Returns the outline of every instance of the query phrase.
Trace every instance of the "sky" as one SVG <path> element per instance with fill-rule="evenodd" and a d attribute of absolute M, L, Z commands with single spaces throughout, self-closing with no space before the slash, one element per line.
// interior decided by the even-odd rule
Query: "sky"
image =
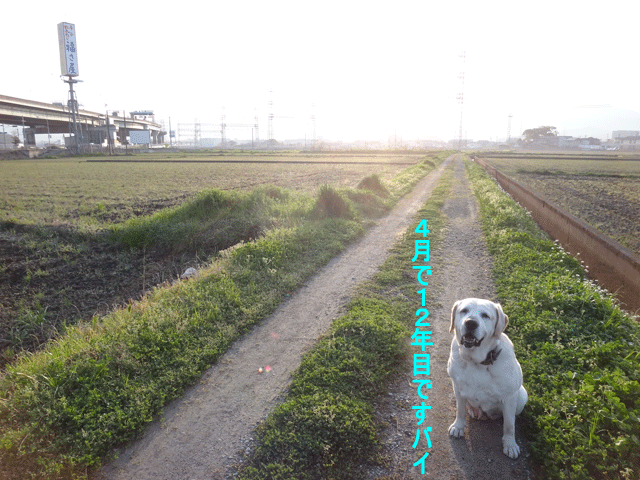
<path fill-rule="evenodd" d="M 0 94 L 46 102 L 67 102 L 68 85 L 61 80 L 57 27 L 61 21 L 75 24 L 78 49 L 79 81 L 75 91 L 82 108 L 93 111 L 154 110 L 156 120 L 175 130 L 200 122 L 203 129 L 217 129 L 224 114 L 226 124 L 253 124 L 257 115 L 261 139 L 267 138 L 267 114 L 274 114 L 273 131 L 275 140 L 312 137 L 314 116 L 316 136 L 327 140 L 456 139 L 460 133 L 469 140 L 517 138 L 523 130 L 544 125 L 556 126 L 560 134 L 607 136 L 615 129 L 640 130 L 640 97 L 638 89 L 637 23 L 640 16 L 640 3 L 627 0 L 593 1 L 422 1 L 328 0 L 313 2 L 296 0 L 194 1 L 107 0 L 103 2 L 38 0 L 3 3 L 0 39 L 4 52 L 0 70 Z M 250 136 L 250 130 L 227 129 L 228 138 Z"/>

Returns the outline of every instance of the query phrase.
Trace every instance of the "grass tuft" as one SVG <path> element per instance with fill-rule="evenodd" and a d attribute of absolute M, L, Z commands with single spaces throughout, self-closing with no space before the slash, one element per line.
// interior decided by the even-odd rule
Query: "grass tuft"
<path fill-rule="evenodd" d="M 354 218 L 354 214 L 348 200 L 340 193 L 336 189 L 329 185 L 323 185 L 320 189 L 317 199 L 312 212 L 312 216 L 315 218 L 344 218 L 349 219 Z"/>
<path fill-rule="evenodd" d="M 358 189 L 367 190 L 381 197 L 385 198 L 389 196 L 390 194 L 386 187 L 383 185 L 379 175 L 373 174 L 366 177 L 360 181 L 357 187 Z"/>

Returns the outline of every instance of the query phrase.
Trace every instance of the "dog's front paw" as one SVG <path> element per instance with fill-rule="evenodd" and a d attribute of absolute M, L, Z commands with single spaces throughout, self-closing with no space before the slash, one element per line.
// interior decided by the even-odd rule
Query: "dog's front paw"
<path fill-rule="evenodd" d="M 448 431 L 450 436 L 454 437 L 455 438 L 459 438 L 464 437 L 464 422 L 458 422 L 456 421 L 450 426 Z"/>
<path fill-rule="evenodd" d="M 520 453 L 520 449 L 515 440 L 515 437 L 509 437 L 503 438 L 503 453 L 507 456 L 513 459 L 517 459 Z"/>

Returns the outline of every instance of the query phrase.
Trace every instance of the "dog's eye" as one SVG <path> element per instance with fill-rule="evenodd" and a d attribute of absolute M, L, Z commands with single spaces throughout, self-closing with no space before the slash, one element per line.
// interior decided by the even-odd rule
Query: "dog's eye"
<path fill-rule="evenodd" d="M 469 309 L 465 308 L 461 310 L 461 313 L 464 314 L 468 313 L 468 310 Z"/>
<path fill-rule="evenodd" d="M 488 314 L 486 312 L 482 312 L 481 315 L 482 318 L 488 319 L 490 318 Z"/>

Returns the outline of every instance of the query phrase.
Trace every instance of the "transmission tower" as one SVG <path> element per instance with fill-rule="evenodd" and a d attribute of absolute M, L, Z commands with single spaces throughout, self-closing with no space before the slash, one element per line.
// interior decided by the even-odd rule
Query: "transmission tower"
<path fill-rule="evenodd" d="M 273 91 L 271 90 L 269 91 L 268 114 L 268 135 L 269 145 L 273 144 L 274 137 L 273 126 L 274 115 L 273 110 L 273 97 L 272 99 Z"/>
<path fill-rule="evenodd" d="M 201 131 L 201 126 L 197 119 L 195 119 L 194 124 L 194 147 L 198 147 L 200 143 Z"/>
<path fill-rule="evenodd" d="M 460 57 L 462 60 L 462 69 L 459 78 L 461 82 L 460 92 L 457 96 L 458 101 L 460 105 L 460 122 L 459 127 L 458 148 L 461 149 L 463 144 L 463 115 L 464 93 L 465 67 L 466 52 L 463 51 Z"/>
<path fill-rule="evenodd" d="M 226 148 L 226 133 L 225 112 L 225 107 L 223 106 L 221 118 L 221 148 Z"/>
<path fill-rule="evenodd" d="M 316 146 L 316 123 L 315 108 L 315 104 L 312 104 L 311 123 L 312 121 L 312 149 L 315 150 Z"/>
<path fill-rule="evenodd" d="M 507 144 L 510 144 L 510 134 L 511 130 L 512 118 L 513 115 L 510 113 L 508 116 L 508 120 L 507 137 Z"/>
<path fill-rule="evenodd" d="M 257 112 L 256 110 L 255 115 L 255 119 L 254 117 L 255 123 L 254 127 L 255 131 L 255 140 L 258 145 L 259 143 L 259 122 Z"/>

